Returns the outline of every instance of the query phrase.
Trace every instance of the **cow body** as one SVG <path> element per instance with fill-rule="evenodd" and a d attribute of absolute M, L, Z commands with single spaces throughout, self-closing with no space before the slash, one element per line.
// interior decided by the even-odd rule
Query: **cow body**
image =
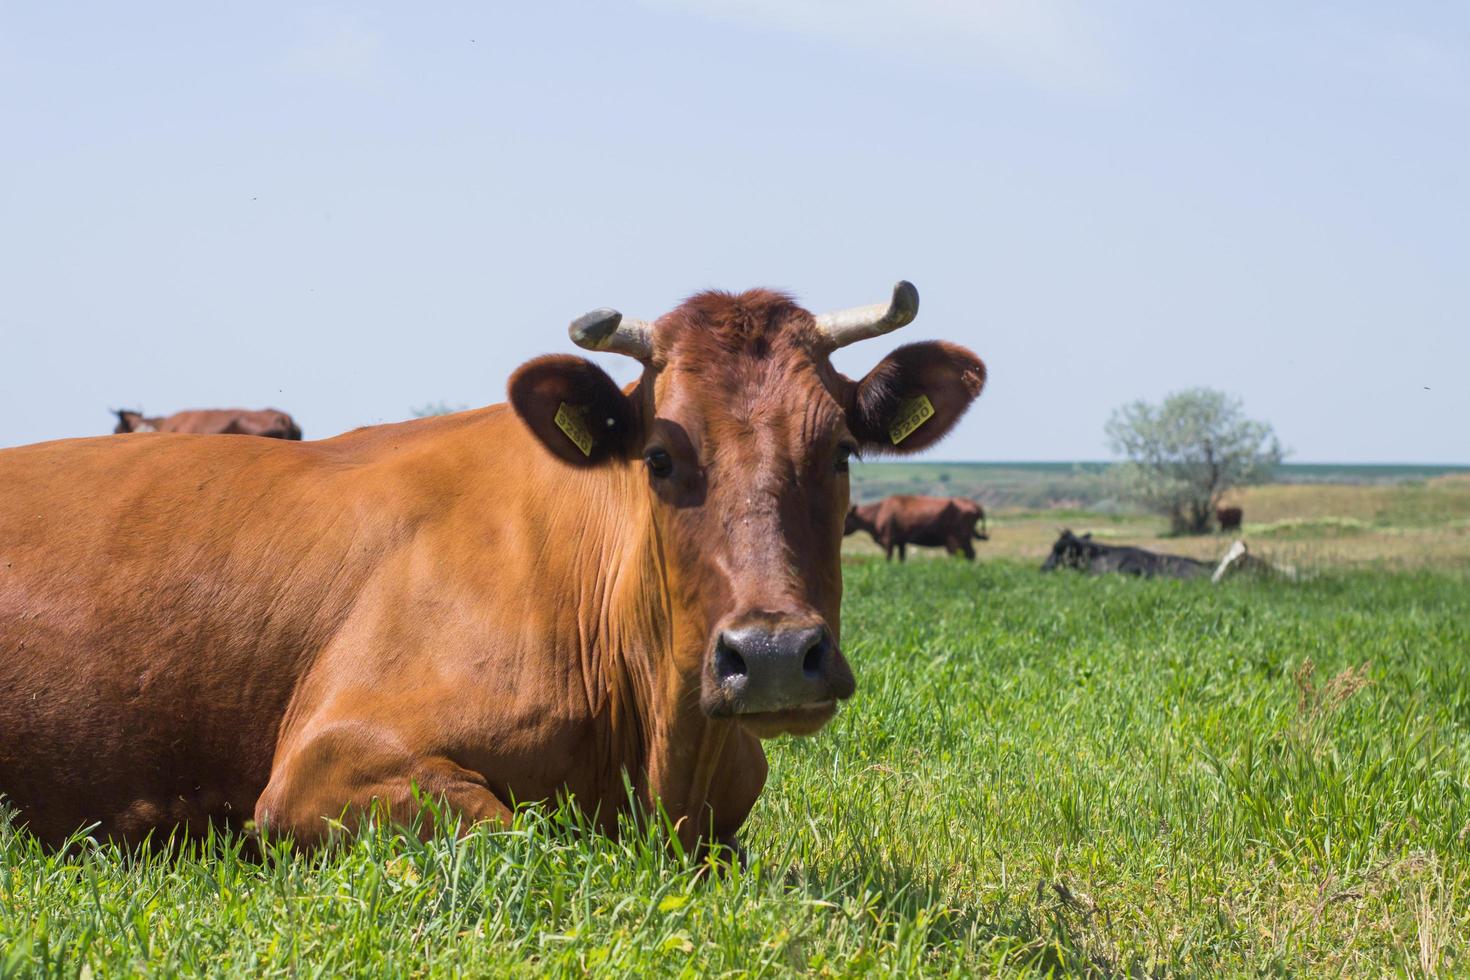
<path fill-rule="evenodd" d="M 442 798 L 468 823 L 506 820 L 514 803 L 568 795 L 613 831 L 630 780 L 638 803 L 664 805 L 686 843 L 733 839 L 766 779 L 761 737 L 819 730 L 854 686 L 838 646 L 846 442 L 877 443 L 909 386 L 928 392 L 940 413 L 909 441 L 920 447 L 940 438 L 979 392 L 985 369 L 971 353 L 938 342 L 901 348 L 859 383 L 828 368 L 819 323 L 781 294 L 759 292 L 699 296 L 662 320 L 641 380 L 621 391 L 592 363 L 566 355 L 532 360 L 511 378 L 511 404 L 356 431 L 316 443 L 177 435 L 70 440 L 0 451 L 0 763 L 0 792 L 34 834 L 52 845 L 94 820 L 98 835 L 129 842 L 182 827 L 191 834 L 252 819 L 307 846 L 375 806 L 404 821 L 418 812 L 417 793 Z M 728 372 L 720 385 L 689 382 L 715 364 Z"/>
<path fill-rule="evenodd" d="M 165 417 L 146 418 L 140 412 L 117 410 L 118 424 L 113 431 L 118 434 L 133 432 L 168 432 L 198 434 L 241 434 L 290 440 L 300 440 L 303 432 L 288 413 L 269 408 L 262 410 L 228 409 L 187 410 Z"/>
<path fill-rule="evenodd" d="M 248 820 L 317 787 L 331 794 L 360 777 L 382 781 L 388 802 L 406 805 L 408 784 L 446 793 L 472 818 L 503 813 L 513 785 L 520 799 L 544 798 L 560 785 L 593 803 L 621 791 L 614 718 L 630 691 L 611 689 L 592 667 L 621 628 L 584 596 L 585 589 L 610 586 L 585 565 L 591 555 L 634 569 L 627 543 L 594 512 L 608 472 L 568 482 L 502 406 L 428 425 L 417 421 L 299 446 L 231 439 L 81 440 L 7 451 L 3 458 L 3 566 L 0 570 L 0 788 L 41 838 L 54 841 L 78 827 L 79 816 L 101 821 L 101 833 L 132 841 L 163 823 Z M 559 482 L 557 525 L 535 518 L 543 503 L 536 487 Z M 731 789 L 753 801 L 761 773 L 747 765 L 749 778 Z M 478 444 L 505 450 L 468 469 Z M 550 666 L 537 653 L 549 647 L 569 655 Z M 105 481 L 110 502 L 99 504 L 93 489 Z M 570 535 L 586 548 L 559 548 Z M 737 735 L 731 753 L 752 748 Z M 284 780 L 269 786 L 277 760 Z M 496 773 L 495 786 L 471 773 Z"/>
<path fill-rule="evenodd" d="M 1243 519 L 1243 510 L 1239 507 L 1217 507 L 1216 512 L 1216 517 L 1221 532 L 1240 531 Z"/>
<path fill-rule="evenodd" d="M 1162 577 L 1185 579 L 1210 576 L 1212 565 L 1182 556 L 1159 554 L 1131 546 L 1110 546 L 1092 540 L 1090 533 L 1078 536 L 1065 529 L 1042 567 L 1043 572 L 1062 568 L 1072 568 L 1092 574 L 1116 573 L 1147 578 Z"/>
<path fill-rule="evenodd" d="M 975 558 L 972 540 L 985 540 L 983 507 L 975 501 L 964 498 L 894 495 L 875 503 L 853 507 L 849 512 L 844 531 L 846 535 L 861 530 L 867 531 L 890 561 L 896 549 L 901 562 L 906 560 L 906 546 L 944 547 L 949 555 L 962 554 L 968 561 Z M 976 531 L 977 522 L 983 529 Z"/>

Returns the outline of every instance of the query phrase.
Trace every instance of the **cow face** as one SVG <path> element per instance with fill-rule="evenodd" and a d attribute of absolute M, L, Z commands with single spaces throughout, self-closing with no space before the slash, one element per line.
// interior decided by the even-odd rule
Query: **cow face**
<path fill-rule="evenodd" d="M 864 531 L 876 535 L 877 530 L 876 517 L 878 508 L 875 503 L 861 506 L 854 505 L 849 508 L 844 523 L 844 535 L 850 535 L 858 531 Z"/>
<path fill-rule="evenodd" d="M 1068 529 L 1063 529 L 1050 554 L 1041 567 L 1041 571 L 1051 571 L 1061 568 L 1085 569 L 1097 550 L 1092 541 L 1090 531 L 1079 537 Z"/>
<path fill-rule="evenodd" d="M 266 423 L 257 434 L 266 437 L 287 440 L 298 441 L 302 439 L 302 431 L 290 416 L 283 412 L 278 412 L 268 418 Z"/>
<path fill-rule="evenodd" d="M 129 410 L 114 410 L 118 418 L 118 422 L 114 429 L 114 434 L 121 434 L 133 432 L 148 432 L 157 431 L 157 419 L 146 419 L 141 412 Z"/>
<path fill-rule="evenodd" d="M 939 342 L 900 347 L 859 382 L 840 375 L 827 360 L 832 346 L 816 318 L 782 294 L 755 291 L 737 295 L 700 293 L 647 329 L 642 380 L 622 393 L 601 370 L 581 358 L 546 357 L 523 366 L 510 381 L 511 404 L 546 448 L 574 467 L 605 466 L 627 472 L 639 500 L 628 504 L 647 519 L 643 527 L 668 587 L 674 690 L 693 698 L 710 717 L 735 719 L 758 737 L 815 732 L 855 690 L 854 676 L 840 649 L 841 541 L 849 511 L 849 459 L 861 453 L 917 451 L 941 438 L 981 391 L 985 366 L 968 350 Z"/>

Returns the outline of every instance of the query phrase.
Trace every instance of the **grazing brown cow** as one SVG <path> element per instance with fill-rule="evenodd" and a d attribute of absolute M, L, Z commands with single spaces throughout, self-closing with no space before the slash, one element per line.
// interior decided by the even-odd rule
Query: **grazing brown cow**
<path fill-rule="evenodd" d="M 1237 531 L 1241 528 L 1243 517 L 1243 509 L 1234 505 L 1231 507 L 1217 507 L 1216 516 L 1221 532 Z"/>
<path fill-rule="evenodd" d="M 944 547 L 949 555 L 963 554 L 968 561 L 975 558 L 972 540 L 988 540 L 984 528 L 984 511 L 979 503 L 965 498 L 893 495 L 876 503 L 851 507 L 845 524 L 844 535 L 866 530 L 878 545 L 884 548 L 887 559 L 891 560 L 896 547 L 900 561 L 906 560 L 906 545 Z M 974 530 L 978 521 L 982 530 Z"/>
<path fill-rule="evenodd" d="M 302 431 L 289 414 L 275 409 L 254 410 L 238 409 L 184 410 L 166 417 L 145 418 L 140 411 L 116 410 L 118 421 L 114 434 L 136 432 L 170 432 L 200 434 L 242 434 L 290 440 L 301 440 Z"/>
<path fill-rule="evenodd" d="M 135 842 L 151 831 L 255 820 L 310 847 L 344 814 L 350 826 L 375 803 L 403 821 L 418 811 L 414 790 L 443 799 L 467 821 L 505 821 L 513 803 L 569 795 L 611 832 L 626 805 L 625 772 L 642 806 L 661 801 L 687 843 L 733 840 L 767 777 L 761 738 L 817 732 L 855 688 L 840 647 L 841 545 L 849 455 L 859 450 L 910 453 L 940 440 L 982 389 L 986 368 L 969 350 L 939 341 L 898 347 L 859 382 L 837 373 L 828 357 L 835 348 L 906 325 L 917 310 L 917 292 L 901 282 L 891 303 L 815 317 L 778 292 L 701 293 L 652 324 L 597 310 L 571 326 L 580 346 L 635 356 L 642 378 L 621 390 L 591 361 L 561 354 L 530 360 L 510 377 L 510 404 L 371 428 L 312 443 L 174 435 L 60 441 L 0 451 L 0 789 L 34 833 L 52 844 L 92 820 L 99 834 Z"/>

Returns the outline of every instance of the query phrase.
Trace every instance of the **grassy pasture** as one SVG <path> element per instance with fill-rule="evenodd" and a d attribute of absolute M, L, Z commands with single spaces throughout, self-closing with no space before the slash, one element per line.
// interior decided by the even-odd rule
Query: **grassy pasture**
<path fill-rule="evenodd" d="M 1398 467 L 1348 467 L 1341 476 L 1352 483 L 1321 483 L 1316 479 L 1337 474 L 1326 467 L 1297 467 L 1299 483 L 1269 483 L 1234 492 L 1226 501 L 1245 509 L 1245 525 L 1241 535 L 1256 555 L 1306 570 L 1366 567 L 1385 570 L 1430 568 L 1470 570 L 1470 473 L 1427 474 Z M 1126 544 L 1216 561 L 1236 535 L 1165 539 L 1161 517 L 1118 508 L 1094 509 L 1107 501 L 1088 498 L 1100 477 L 1085 465 L 1069 471 L 1061 464 L 879 464 L 868 463 L 858 477 L 858 493 L 865 501 L 882 492 L 918 492 L 976 498 L 985 504 L 992 540 L 977 545 L 980 556 L 1042 561 L 1063 525 L 1113 544 Z M 883 554 L 870 538 L 860 532 L 845 541 L 843 550 L 854 557 Z M 910 558 L 944 558 L 944 551 L 910 549 Z M 922 475 L 923 484 L 907 490 L 903 482 Z M 935 474 L 951 477 L 936 483 Z"/>
<path fill-rule="evenodd" d="M 43 853 L 23 834 L 0 828 L 0 975 L 142 972 L 273 975 L 579 974 L 593 967 L 635 975 L 1102 973 L 1466 973 L 1470 966 L 1470 593 L 1461 570 L 1337 570 L 1293 586 L 1238 579 L 1221 585 L 1039 575 L 1028 561 L 917 561 L 901 566 L 861 557 L 850 560 L 844 632 L 860 691 L 828 730 L 812 740 L 771 743 L 772 779 L 745 831 L 751 866 L 710 876 L 671 849 L 661 828 L 632 828 L 618 841 L 580 831 L 568 810 L 528 810 L 511 830 L 420 843 L 383 830 L 314 857 L 241 859 L 238 841 L 221 840 L 181 857 L 127 856 L 97 845 L 69 858 Z"/>
<path fill-rule="evenodd" d="M 1115 497 L 1117 488 L 1109 475 L 1110 464 L 1101 462 L 971 462 L 891 461 L 862 461 L 853 465 L 853 490 L 855 499 L 866 502 L 897 493 L 970 496 L 990 508 L 1054 510 L 1060 508 L 1113 512 L 1130 510 Z M 1368 487 L 1387 488 L 1423 485 L 1443 477 L 1470 478 L 1470 466 L 1430 465 L 1306 464 L 1286 463 L 1276 468 L 1273 486 L 1305 485 L 1328 489 L 1329 493 Z"/>

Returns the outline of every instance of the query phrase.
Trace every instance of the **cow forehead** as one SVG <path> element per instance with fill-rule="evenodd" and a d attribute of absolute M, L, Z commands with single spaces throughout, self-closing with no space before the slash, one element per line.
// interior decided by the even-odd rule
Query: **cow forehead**
<path fill-rule="evenodd" d="M 711 367 L 704 364 L 689 365 L 676 362 L 660 371 L 654 386 L 656 417 L 672 420 L 709 438 L 718 438 L 722 441 L 759 436 L 764 443 L 771 434 L 785 433 L 790 441 L 804 444 L 824 437 L 844 421 L 838 393 L 833 390 L 834 373 L 804 357 L 788 357 L 750 362 L 733 361 Z"/>
<path fill-rule="evenodd" d="M 814 350 L 819 340 L 814 318 L 788 295 L 770 290 L 758 289 L 739 293 L 711 291 L 696 294 L 656 322 L 654 332 L 655 358 L 709 360 L 733 356 L 760 359 L 790 348 Z"/>
<path fill-rule="evenodd" d="M 842 424 L 843 378 L 832 369 L 810 313 L 785 294 L 761 289 L 741 293 L 707 292 L 694 295 L 654 324 L 654 413 L 721 443 L 741 442 L 745 436 L 769 436 L 778 431 L 789 436 L 781 442 L 807 444 Z"/>

